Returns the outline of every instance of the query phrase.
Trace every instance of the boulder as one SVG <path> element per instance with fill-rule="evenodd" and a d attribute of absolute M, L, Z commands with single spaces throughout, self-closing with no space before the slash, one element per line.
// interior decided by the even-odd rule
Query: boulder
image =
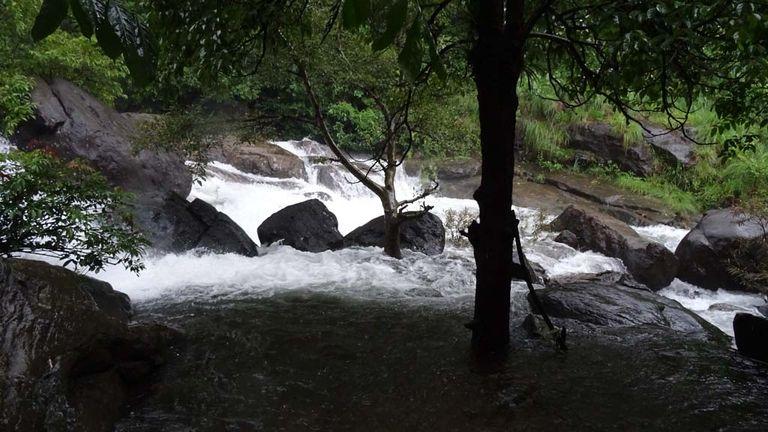
<path fill-rule="evenodd" d="M 277 145 L 267 141 L 257 141 L 241 142 L 232 136 L 228 136 L 223 139 L 220 147 L 212 152 L 210 159 L 229 164 L 244 172 L 269 177 L 307 179 L 307 175 L 304 163 L 301 158 Z"/>
<path fill-rule="evenodd" d="M 587 151 L 593 154 L 601 164 L 613 162 L 621 169 L 643 177 L 650 175 L 654 170 L 654 162 L 653 155 L 648 146 L 645 142 L 625 144 L 622 135 L 616 132 L 611 125 L 604 123 L 585 123 L 572 125 L 568 130 L 568 146 L 574 149 Z"/>
<path fill-rule="evenodd" d="M 258 236 L 263 246 L 282 240 L 282 243 L 298 250 L 312 252 L 320 252 L 331 249 L 334 245 L 342 241 L 343 237 L 338 230 L 338 222 L 336 217 L 319 199 L 312 199 L 283 208 L 266 219 L 258 228 Z"/>
<path fill-rule="evenodd" d="M 440 180 L 448 180 L 465 179 L 479 175 L 481 171 L 481 164 L 479 160 L 468 158 L 458 158 L 441 161 L 436 163 L 436 168 L 437 178 Z"/>
<path fill-rule="evenodd" d="M 757 307 L 758 312 L 760 312 L 763 316 L 768 317 L 768 304 L 764 305 L 762 305 Z"/>
<path fill-rule="evenodd" d="M 219 253 L 234 253 L 250 257 L 258 255 L 257 246 L 253 240 L 247 235 L 243 229 L 223 213 L 218 211 L 211 205 L 200 199 L 189 202 L 180 196 L 171 194 L 153 220 L 155 230 L 168 232 L 168 241 L 157 245 L 160 249 L 177 253 L 197 248 L 207 249 Z"/>
<path fill-rule="evenodd" d="M 630 227 L 619 220 L 609 216 L 573 206 L 568 206 L 550 225 L 553 230 L 560 231 L 568 230 L 575 234 L 578 249 L 585 250 L 591 250 L 621 259 L 629 272 L 633 277 L 653 290 L 658 290 L 669 285 L 676 276 L 678 269 L 678 262 L 674 254 L 661 244 L 647 240 L 639 235 Z"/>
<path fill-rule="evenodd" d="M 402 248 L 419 252 L 429 255 L 437 255 L 443 252 L 445 245 L 445 230 L 440 218 L 431 213 L 426 213 L 421 217 L 414 219 L 408 219 L 400 225 L 400 240 Z M 344 237 L 343 243 L 344 247 L 355 246 L 374 246 L 383 247 L 385 234 L 384 227 L 384 216 L 380 216 L 357 228 Z"/>
<path fill-rule="evenodd" d="M 662 158 L 685 167 L 689 167 L 695 164 L 696 160 L 695 148 L 696 144 L 691 140 L 678 131 L 670 131 L 651 125 L 645 125 L 648 131 L 644 131 L 644 137 L 646 141 Z"/>
<path fill-rule="evenodd" d="M 0 336 L 0 431 L 79 430 L 96 432 L 113 430 L 114 422 L 123 414 L 123 406 L 136 386 L 145 386 L 152 372 L 165 361 L 165 353 L 170 343 L 178 337 L 177 332 L 159 324 L 129 324 L 127 315 L 130 305 L 126 296 L 114 291 L 109 284 L 39 261 L 9 259 L 0 261 L 0 320 L 2 324 Z"/>
<path fill-rule="evenodd" d="M 111 184 L 131 193 L 135 196 L 134 209 L 135 221 L 153 243 L 163 243 L 169 241 L 167 232 L 154 230 L 152 220 L 162 208 L 169 193 L 188 196 L 192 185 L 192 177 L 182 158 L 175 154 L 147 150 L 135 151 L 133 143 L 138 130 L 137 123 L 145 121 L 143 116 L 124 116 L 102 103 L 82 89 L 67 81 L 60 79 L 54 79 L 49 81 L 39 80 L 32 93 L 32 101 L 36 108 L 33 118 L 20 126 L 13 140 L 21 150 L 44 149 L 62 158 L 83 160 L 102 173 Z"/>
<path fill-rule="evenodd" d="M 741 353 L 747 356 L 760 360 L 764 362 L 768 362 L 768 319 L 745 313 L 737 313 L 734 319 L 733 324 L 736 346 Z"/>
<path fill-rule="evenodd" d="M 733 260 L 739 255 L 740 260 L 749 260 L 749 254 L 736 254 L 745 243 L 755 239 L 762 235 L 763 231 L 759 223 L 731 209 L 719 209 L 706 212 L 696 226 L 685 236 L 676 249 L 675 254 L 680 262 L 679 279 L 707 289 L 716 289 L 721 288 L 735 290 L 744 290 L 748 289 L 729 273 L 729 267 L 734 264 L 749 265 L 754 263 L 745 262 L 737 263 Z"/>
<path fill-rule="evenodd" d="M 579 240 L 577 236 L 572 232 L 568 230 L 564 230 L 555 237 L 554 241 L 560 243 L 567 245 L 575 249 L 579 249 Z"/>
<path fill-rule="evenodd" d="M 695 336 L 723 339 L 727 338 L 721 331 L 694 313 L 686 309 L 677 302 L 649 291 L 626 275 L 611 272 L 594 275 L 581 275 L 574 277 L 549 280 L 546 289 L 537 290 L 543 309 L 552 317 L 576 321 L 589 326 L 606 327 L 651 326 L 666 328 Z M 529 293 L 528 300 L 535 312 L 540 312 L 535 308 Z"/>

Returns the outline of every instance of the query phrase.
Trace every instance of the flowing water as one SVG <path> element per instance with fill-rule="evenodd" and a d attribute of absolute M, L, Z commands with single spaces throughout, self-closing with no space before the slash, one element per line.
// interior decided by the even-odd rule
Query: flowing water
<path fill-rule="evenodd" d="M 252 258 L 196 251 L 147 257 L 147 269 L 138 277 L 114 266 L 97 276 L 132 297 L 140 320 L 155 319 L 180 327 L 186 335 L 186 344 L 178 347 L 149 395 L 137 401 L 116 429 L 121 432 L 178 431 L 347 431 L 604 430 L 768 430 L 768 377 L 765 370 L 724 348 L 666 333 L 614 333 L 600 336 L 572 334 L 567 355 L 554 350 L 547 341 L 525 339 L 517 326 L 528 312 L 524 285 L 513 284 L 514 353 L 501 367 L 473 363 L 468 351 L 469 335 L 463 326 L 471 317 L 475 278 L 473 256 L 469 249 L 449 246 L 442 255 L 432 256 L 406 251 L 402 260 L 387 258 L 379 248 L 353 248 L 316 254 L 297 251 L 284 245 L 261 246 L 261 256 Z M 277 179 L 246 174 L 226 164 L 212 163 L 207 178 L 194 187 L 190 198 L 202 198 L 227 214 L 258 242 L 257 228 L 268 216 L 284 207 L 311 198 L 320 198 L 337 217 L 342 235 L 381 214 L 378 200 L 338 168 L 323 168 L 317 157 L 326 156 L 320 147 L 304 142 L 279 142 L 280 146 L 305 159 L 309 180 Z M 529 258 L 543 267 L 549 276 L 625 270 L 621 261 L 591 252 L 579 252 L 553 241 L 554 234 L 539 229 L 554 217 L 534 209 L 516 208 Z M 704 291 L 677 280 L 661 294 L 677 300 L 728 332 L 735 307 L 751 310 L 763 300 L 754 295 Z M 664 226 L 636 228 L 639 233 L 674 249 L 686 231 Z M 426 201 L 442 219 L 448 211 L 477 210 L 474 201 L 430 196 Z M 400 173 L 397 179 L 398 195 L 404 199 L 420 192 L 420 180 Z M 330 188 L 318 182 L 322 168 L 337 184 Z M 718 302 L 732 307 L 710 308 Z"/>
<path fill-rule="evenodd" d="M 139 278 L 116 267 L 96 276 L 109 282 L 138 302 L 148 303 L 241 298 L 261 298 L 296 289 L 339 294 L 360 298 L 407 298 L 426 294 L 453 297 L 471 296 L 474 291 L 474 264 L 471 249 L 448 246 L 444 254 L 432 257 L 406 251 L 404 260 L 400 261 L 385 257 L 378 248 L 358 248 L 312 254 L 277 245 L 261 249 L 263 257 L 250 258 L 229 254 L 211 254 L 196 252 L 149 257 L 146 270 Z M 241 172 L 231 166 L 217 162 L 212 163 L 206 178 L 194 186 L 190 198 L 201 198 L 227 214 L 258 242 L 257 228 L 267 217 L 286 206 L 312 198 L 321 199 L 338 218 L 340 233 L 345 234 L 381 214 L 381 206 L 377 198 L 338 166 L 316 161 L 328 156 L 327 150 L 312 141 L 287 141 L 275 143 L 304 159 L 309 180 L 268 178 Z M 543 214 L 536 209 L 516 208 L 528 258 L 543 267 L 549 277 L 625 269 L 621 261 L 592 252 L 580 252 L 554 241 L 554 234 L 540 229 L 556 215 Z M 676 280 L 660 293 L 678 301 L 732 335 L 731 321 L 737 310 L 756 312 L 755 307 L 765 302 L 758 295 L 705 290 Z M 641 235 L 661 243 L 673 251 L 688 231 L 658 224 L 650 227 L 634 227 Z M 433 212 L 444 219 L 447 211 L 477 210 L 474 200 L 434 197 L 426 198 L 426 203 L 434 207 Z M 406 198 L 418 194 L 423 186 L 418 178 L 407 176 L 399 169 L 396 184 L 399 197 Z M 329 171 L 337 187 L 330 188 L 318 182 L 318 172 L 322 169 Z M 521 292 L 526 288 L 517 282 L 512 289 Z M 381 174 L 374 172 L 372 176 L 380 180 Z"/>

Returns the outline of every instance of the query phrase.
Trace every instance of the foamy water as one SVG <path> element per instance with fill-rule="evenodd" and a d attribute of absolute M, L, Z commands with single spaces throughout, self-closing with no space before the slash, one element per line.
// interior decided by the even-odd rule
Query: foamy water
<path fill-rule="evenodd" d="M 272 296 L 278 292 L 297 290 L 328 292 L 363 298 L 401 298 L 425 296 L 461 297 L 473 295 L 475 286 L 474 261 L 471 249 L 448 246 L 443 254 L 433 257 L 405 250 L 402 261 L 386 257 L 380 248 L 355 248 L 317 253 L 302 252 L 286 246 L 273 245 L 260 247 L 261 256 L 250 258 L 232 254 L 214 254 L 202 251 L 146 257 L 146 270 L 138 276 L 118 267 L 110 267 L 95 276 L 112 284 L 114 288 L 126 293 L 137 303 L 175 302 Z M 286 141 L 276 143 L 304 159 L 309 180 L 271 178 L 244 173 L 229 165 L 217 162 L 212 163 L 207 178 L 195 184 L 189 198 L 201 198 L 228 215 L 258 243 L 257 228 L 267 217 L 286 206 L 314 198 L 320 199 L 338 217 L 340 233 L 345 234 L 382 213 L 380 201 L 362 186 L 351 181 L 351 176 L 338 166 L 334 166 L 333 175 L 339 181 L 336 188 L 331 189 L 317 182 L 317 173 L 321 165 L 313 163 L 312 157 L 324 156 L 322 147 Z M 540 229 L 555 217 L 530 208 L 514 208 L 520 220 L 524 247 L 530 261 L 540 264 L 550 277 L 607 271 L 626 271 L 622 261 L 593 252 L 580 252 L 552 240 L 555 234 Z M 679 301 L 730 334 L 733 315 L 739 310 L 753 310 L 763 301 L 759 296 L 721 291 L 706 291 L 677 280 L 660 294 Z M 637 232 L 674 250 L 688 231 L 663 225 L 647 227 L 633 227 Z M 478 211 L 474 200 L 431 196 L 426 199 L 435 214 L 444 220 L 448 211 Z M 399 199 L 406 199 L 421 192 L 421 179 L 406 176 L 401 169 L 396 179 Z M 512 290 L 525 290 L 524 284 L 514 282 Z M 732 305 L 732 308 L 722 306 L 710 307 L 718 303 Z M 381 181 L 379 172 L 372 176 Z"/>

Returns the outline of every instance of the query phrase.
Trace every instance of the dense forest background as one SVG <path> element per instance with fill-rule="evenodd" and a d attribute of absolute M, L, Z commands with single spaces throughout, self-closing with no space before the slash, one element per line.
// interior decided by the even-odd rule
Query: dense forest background
<path fill-rule="evenodd" d="M 62 77 L 82 86 L 105 102 L 125 111 L 140 111 L 166 114 L 164 122 L 153 132 L 170 146 L 184 142 L 184 149 L 201 158 L 207 137 L 225 130 L 256 137 L 299 138 L 313 134 L 311 108 L 300 82 L 286 72 L 290 59 L 286 50 L 274 52 L 261 68 L 247 76 L 212 75 L 188 66 L 180 74 L 170 55 L 161 49 L 157 79 L 149 86 L 135 86 L 121 57 L 114 61 L 105 55 L 94 40 L 82 36 L 74 19 L 69 19 L 51 36 L 35 44 L 29 32 L 42 2 L 38 0 L 11 0 L 0 11 L 4 25 L 0 31 L 0 56 L 3 60 L 3 72 L 0 76 L 0 118 L 3 133 L 10 136 L 18 124 L 32 114 L 29 95 L 36 77 Z M 696 140 L 696 163 L 688 168 L 661 160 L 653 174 L 643 178 L 614 165 L 594 164 L 579 159 L 568 143 L 570 127 L 577 124 L 608 123 L 628 146 L 646 139 L 647 132 L 637 123 L 630 122 L 601 98 L 594 98 L 582 107 L 567 108 L 555 100 L 551 86 L 542 79 L 530 78 L 520 86 L 520 131 L 524 161 L 545 170 L 582 172 L 608 180 L 630 190 L 662 199 L 683 214 L 693 214 L 714 207 L 741 204 L 751 208 L 760 207 L 768 190 L 768 149 L 765 126 L 721 124 L 708 98 L 698 97 L 687 124 L 690 136 Z M 317 85 L 339 144 L 349 152 L 370 153 L 383 133 L 381 114 L 358 84 L 380 83 L 383 70 L 392 73 L 398 68 L 396 55 L 376 55 L 376 64 L 372 66 L 368 37 L 330 37 L 321 44 L 303 47 L 302 56 L 323 81 Z M 449 79 L 426 87 L 411 110 L 414 126 L 412 156 L 430 160 L 477 157 L 479 153 L 479 129 L 476 98 L 468 70 L 461 70 L 457 61 Z M 664 127 L 668 119 L 659 114 L 642 118 L 643 124 Z M 146 17 L 142 2 L 127 2 L 127 6 Z M 347 63 L 335 61 L 346 52 Z"/>

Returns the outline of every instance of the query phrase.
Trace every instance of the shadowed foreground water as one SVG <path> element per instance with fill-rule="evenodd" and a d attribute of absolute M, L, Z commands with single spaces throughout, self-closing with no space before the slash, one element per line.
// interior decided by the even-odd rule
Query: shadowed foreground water
<path fill-rule="evenodd" d="M 130 415 L 118 425 L 117 431 L 480 431 L 484 430 L 547 431 L 622 431 L 691 430 L 768 431 L 768 369 L 747 361 L 729 349 L 655 329 L 617 329 L 601 334 L 571 334 L 568 353 L 555 352 L 547 342 L 525 339 L 516 331 L 513 350 L 503 367 L 489 368 L 472 362 L 468 349 L 468 331 L 461 326 L 471 317 L 471 299 L 358 300 L 308 292 L 295 292 L 268 298 L 224 302 L 144 305 L 140 316 L 168 321 L 187 332 L 187 344 L 177 349 L 152 394 L 132 407 Z M 518 305 L 517 320 L 525 314 Z"/>

